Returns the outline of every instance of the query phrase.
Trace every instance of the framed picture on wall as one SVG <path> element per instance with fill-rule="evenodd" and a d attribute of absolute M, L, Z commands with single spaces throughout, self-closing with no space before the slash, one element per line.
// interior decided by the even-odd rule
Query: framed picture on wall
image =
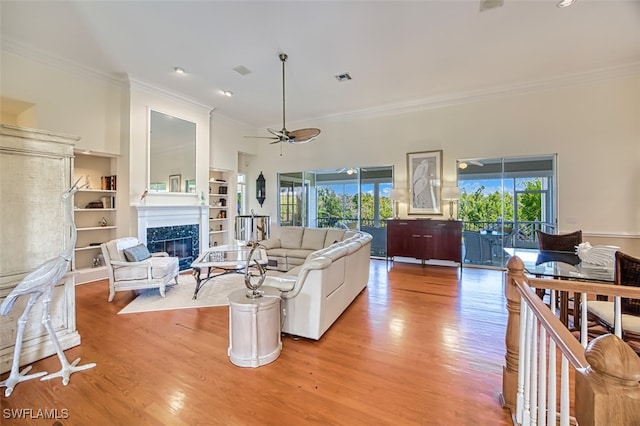
<path fill-rule="evenodd" d="M 441 214 L 441 196 L 442 164 L 443 150 L 430 151 L 407 153 L 407 166 L 409 193 L 408 215 Z"/>
<path fill-rule="evenodd" d="M 170 175 L 169 178 L 169 192 L 182 192 L 181 189 L 181 174 L 176 174 L 174 175 Z"/>

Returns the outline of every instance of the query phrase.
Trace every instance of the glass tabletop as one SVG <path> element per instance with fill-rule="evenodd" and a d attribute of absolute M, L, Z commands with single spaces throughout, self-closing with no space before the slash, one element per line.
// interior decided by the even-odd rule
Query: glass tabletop
<path fill-rule="evenodd" d="M 231 266 L 239 268 L 245 266 L 251 253 L 251 247 L 239 246 L 233 247 L 221 247 L 211 248 L 202 254 L 193 262 L 192 267 L 209 266 Z M 266 251 L 262 249 L 258 249 L 253 252 L 251 259 L 257 261 L 261 264 L 265 264 L 267 260 Z"/>
<path fill-rule="evenodd" d="M 530 254 L 526 255 L 522 255 L 516 250 L 513 255 L 520 257 L 523 261 L 527 273 L 538 276 L 584 281 L 592 281 L 610 283 L 614 282 L 614 264 L 603 266 L 582 262 L 575 252 L 559 251 L 539 251 L 534 257 Z"/>

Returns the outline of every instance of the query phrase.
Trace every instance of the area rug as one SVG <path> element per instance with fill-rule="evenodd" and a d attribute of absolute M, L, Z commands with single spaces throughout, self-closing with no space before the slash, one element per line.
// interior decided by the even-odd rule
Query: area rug
<path fill-rule="evenodd" d="M 230 274 L 210 279 L 200 289 L 196 300 L 192 300 L 196 285 L 195 279 L 191 274 L 179 276 L 178 284 L 171 285 L 166 288 L 165 297 L 161 297 L 157 288 L 144 290 L 131 302 L 118 313 L 123 314 L 169 310 L 221 306 L 228 306 L 228 295 L 237 290 L 246 288 L 244 282 L 244 276 L 240 274 Z"/>

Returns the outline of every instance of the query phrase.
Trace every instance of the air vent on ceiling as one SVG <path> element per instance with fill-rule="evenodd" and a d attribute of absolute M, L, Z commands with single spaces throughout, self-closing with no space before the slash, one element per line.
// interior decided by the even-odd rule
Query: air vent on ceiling
<path fill-rule="evenodd" d="M 482 11 L 499 7 L 503 6 L 504 2 L 504 0 L 481 0 L 480 3 L 480 11 Z"/>
<path fill-rule="evenodd" d="M 340 74 L 335 76 L 336 79 L 341 82 L 351 80 L 352 78 L 348 72 L 346 73 Z"/>
<path fill-rule="evenodd" d="M 241 75 L 244 76 L 251 73 L 251 71 L 243 65 L 240 65 L 232 69 Z"/>

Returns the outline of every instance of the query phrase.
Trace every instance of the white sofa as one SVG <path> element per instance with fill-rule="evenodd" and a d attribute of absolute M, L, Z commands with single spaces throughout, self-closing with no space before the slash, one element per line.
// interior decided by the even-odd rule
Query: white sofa
<path fill-rule="evenodd" d="M 278 269 L 268 270 L 264 285 L 277 288 L 282 291 L 283 305 L 283 332 L 293 335 L 318 340 L 338 318 L 357 296 L 367 286 L 369 275 L 371 235 L 366 232 L 331 229 L 297 228 L 281 227 L 279 237 L 259 242 L 267 248 L 267 254 L 270 260 L 277 260 Z M 299 247 L 293 247 L 291 235 L 302 231 Z M 312 239 L 318 245 L 322 240 L 322 247 L 316 250 L 305 248 L 310 246 Z M 300 260 L 305 252 L 305 258 Z M 303 234 L 307 234 L 306 241 Z"/>

